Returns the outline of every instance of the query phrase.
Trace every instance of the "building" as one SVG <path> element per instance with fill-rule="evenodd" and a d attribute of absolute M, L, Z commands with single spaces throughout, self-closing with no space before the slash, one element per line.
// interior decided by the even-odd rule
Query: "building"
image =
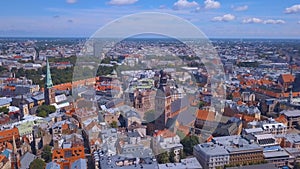
<path fill-rule="evenodd" d="M 0 157 L 0 168 L 3 169 L 11 169 L 11 164 L 9 160 L 6 156 L 1 154 Z"/>
<path fill-rule="evenodd" d="M 195 157 L 191 158 L 181 159 L 181 162 L 179 163 L 173 163 L 159 164 L 159 169 L 202 169 L 202 167 L 198 160 Z"/>
<path fill-rule="evenodd" d="M 212 142 L 219 145 L 224 146 L 225 146 L 225 148 L 228 152 L 230 156 L 229 163 L 231 165 L 248 165 L 253 162 L 256 163 L 262 162 L 264 159 L 263 154 L 263 150 L 259 145 L 250 143 L 249 141 L 237 135 L 232 136 L 218 137 L 213 138 Z"/>
<path fill-rule="evenodd" d="M 198 160 L 204 169 L 213 169 L 219 166 L 222 167 L 226 165 L 248 165 L 253 162 L 258 163 L 264 161 L 263 148 L 258 145 L 254 143 L 250 142 L 242 137 L 237 135 L 232 136 L 216 137 L 212 139 L 212 142 L 206 143 L 201 144 L 194 146 L 194 155 Z"/>
<path fill-rule="evenodd" d="M 277 167 L 273 164 L 272 164 L 266 163 L 268 164 L 262 164 L 252 165 L 246 166 L 232 167 L 228 167 L 225 169 L 278 169 L 278 167 Z"/>
<path fill-rule="evenodd" d="M 285 110 L 279 113 L 284 115 L 288 122 L 288 128 L 293 128 L 295 124 L 296 125 L 297 125 L 296 123 L 300 122 L 300 110 Z"/>
<path fill-rule="evenodd" d="M 55 91 L 52 89 L 53 85 L 51 75 L 50 68 L 48 60 L 47 61 L 46 65 L 47 69 L 46 67 L 47 70 L 45 80 L 46 78 L 45 83 L 44 96 L 45 100 L 45 104 L 50 105 L 54 103 L 55 103 Z"/>
<path fill-rule="evenodd" d="M 300 135 L 298 134 L 287 134 L 285 135 L 279 136 L 277 137 L 281 137 L 281 144 L 279 144 L 283 147 L 288 148 L 298 148 L 296 149 L 300 150 Z"/>
<path fill-rule="evenodd" d="M 205 143 L 196 145 L 193 150 L 193 154 L 197 159 L 200 163 L 202 165 L 203 169 L 215 169 L 215 168 L 220 166 L 221 167 L 225 165 L 229 164 L 230 158 L 228 151 L 223 147 L 225 146 L 221 146 L 217 144 L 211 142 L 209 143 Z"/>
<path fill-rule="evenodd" d="M 79 159 L 74 162 L 72 164 L 70 169 L 87 169 L 87 159 Z"/>
<path fill-rule="evenodd" d="M 167 129 L 165 129 L 163 130 L 157 131 L 154 135 L 152 139 L 152 150 L 153 150 L 155 154 L 159 154 L 166 151 L 166 152 L 171 153 L 169 152 L 173 151 L 175 155 L 174 159 L 178 162 L 180 159 L 180 151 L 182 151 L 183 147 L 183 146 L 180 142 L 180 137 L 174 133 Z"/>
<path fill-rule="evenodd" d="M 287 126 L 285 124 L 278 122 L 277 122 L 273 119 L 269 118 L 271 119 L 269 119 L 265 121 L 253 121 L 248 123 L 248 129 L 244 129 L 244 132 L 248 133 L 253 132 L 260 130 L 261 130 L 261 133 L 266 134 L 272 134 L 277 135 L 286 134 L 287 132 Z"/>
<path fill-rule="evenodd" d="M 153 78 L 159 79 L 154 82 L 154 86 L 158 87 L 156 92 L 155 101 L 155 105 L 154 107 L 155 113 L 158 117 L 155 121 L 155 125 L 157 130 L 162 130 L 166 128 L 174 128 L 176 120 L 179 114 L 187 109 L 189 104 L 189 100 L 185 97 L 183 99 L 183 93 L 179 91 L 179 90 L 175 81 L 171 76 L 170 74 L 162 70 L 161 70 L 159 74 L 161 75 L 155 75 L 157 76 Z"/>
<path fill-rule="evenodd" d="M 21 159 L 20 164 L 21 162 L 21 168 L 19 169 L 29 169 L 30 163 L 37 158 L 34 154 L 28 152 L 24 154 Z"/>
<path fill-rule="evenodd" d="M 54 162 L 49 162 L 48 164 L 47 162 L 46 169 L 60 169 L 60 165 Z"/>
<path fill-rule="evenodd" d="M 98 162 L 96 166 L 94 167 L 97 169 L 101 168 L 102 169 L 131 169 L 135 168 L 152 169 L 159 169 L 158 164 L 156 160 L 150 157 L 144 158 L 130 158 L 122 156 L 116 155 L 110 156 L 106 156 L 99 152 L 100 153 L 96 156 L 95 157 L 95 161 L 97 161 Z"/>
<path fill-rule="evenodd" d="M 285 92 L 290 88 L 290 85 L 292 85 L 295 79 L 295 77 L 291 74 L 281 74 L 278 79 L 278 83 L 281 84 L 282 88 L 282 91 Z"/>
<path fill-rule="evenodd" d="M 15 128 L 4 130 L 0 130 L 0 144 L 4 144 L 6 142 L 12 142 L 13 140 L 13 138 L 20 138 L 19 132 L 18 128 L 14 127 Z"/>
<path fill-rule="evenodd" d="M 295 160 L 295 157 L 286 152 L 287 151 L 283 149 L 279 146 L 272 146 L 270 147 L 266 147 L 265 146 L 263 156 L 264 154 L 264 159 L 269 163 L 271 163 L 275 165 L 276 167 L 281 168 L 284 166 L 292 165 Z"/>
<path fill-rule="evenodd" d="M 53 152 L 52 157 L 52 161 L 60 165 L 62 169 L 63 168 L 67 167 L 70 168 L 72 164 L 72 163 L 80 159 L 84 159 L 85 157 L 84 147 L 83 146 L 79 146 L 77 147 L 64 148 L 58 149 L 54 149 Z"/>

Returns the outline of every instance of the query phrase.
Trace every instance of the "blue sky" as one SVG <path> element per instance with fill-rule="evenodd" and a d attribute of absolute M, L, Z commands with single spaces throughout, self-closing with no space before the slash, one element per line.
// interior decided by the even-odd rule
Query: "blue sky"
<path fill-rule="evenodd" d="M 142 12 L 161 12 L 175 15 L 188 20 L 199 28 L 203 33 L 212 38 L 300 38 L 300 2 L 293 0 L 254 0 L 250 1 L 242 0 L 148 0 L 28 0 L 24 1 L 16 0 L 4 0 L 0 2 L 0 36 L 5 37 L 9 36 L 38 37 L 88 37 L 104 25 L 122 16 Z"/>

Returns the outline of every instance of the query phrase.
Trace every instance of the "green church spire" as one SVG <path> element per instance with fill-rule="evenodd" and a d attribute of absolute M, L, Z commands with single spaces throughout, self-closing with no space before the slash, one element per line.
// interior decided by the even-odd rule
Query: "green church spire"
<path fill-rule="evenodd" d="M 47 58 L 46 70 L 47 68 L 46 77 L 45 88 L 47 88 L 48 89 L 53 87 L 53 83 L 52 82 L 50 68 L 49 63 Z"/>

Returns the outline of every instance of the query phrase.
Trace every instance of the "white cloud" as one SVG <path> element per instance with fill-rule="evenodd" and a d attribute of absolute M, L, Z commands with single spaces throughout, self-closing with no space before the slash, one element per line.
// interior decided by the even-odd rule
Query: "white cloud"
<path fill-rule="evenodd" d="M 296 22 L 299 24 L 300 24 L 300 21 Z"/>
<path fill-rule="evenodd" d="M 176 9 L 180 9 L 189 8 L 198 7 L 199 5 L 198 3 L 194 1 L 190 2 L 187 0 L 178 0 L 178 1 L 174 3 L 173 8 Z"/>
<path fill-rule="evenodd" d="M 216 9 L 221 7 L 221 5 L 218 1 L 210 0 L 205 0 L 204 5 L 205 3 L 205 9 Z"/>
<path fill-rule="evenodd" d="M 108 3 L 108 4 L 113 5 L 128 5 L 136 3 L 138 0 L 110 0 Z"/>
<path fill-rule="evenodd" d="M 264 21 L 262 19 L 256 18 L 247 18 L 243 20 L 242 23 L 261 23 Z"/>
<path fill-rule="evenodd" d="M 248 10 L 248 6 L 247 5 L 243 5 L 243 6 L 232 7 L 234 11 L 244 11 Z"/>
<path fill-rule="evenodd" d="M 256 23 L 271 24 L 283 24 L 286 22 L 283 20 L 279 20 L 269 19 L 265 20 L 258 18 L 247 18 L 243 20 L 242 23 Z"/>
<path fill-rule="evenodd" d="M 77 2 L 77 0 L 66 0 L 67 3 L 72 4 Z"/>
<path fill-rule="evenodd" d="M 270 19 L 266 20 L 262 23 L 267 24 L 283 24 L 286 22 L 283 20 L 277 20 Z"/>
<path fill-rule="evenodd" d="M 298 5 L 294 5 L 285 9 L 285 13 L 289 14 L 294 13 L 300 12 L 300 4 L 296 4 Z"/>
<path fill-rule="evenodd" d="M 211 20 L 214 21 L 225 21 L 223 22 L 231 21 L 235 19 L 235 16 L 231 14 L 224 14 L 226 15 L 215 17 Z"/>

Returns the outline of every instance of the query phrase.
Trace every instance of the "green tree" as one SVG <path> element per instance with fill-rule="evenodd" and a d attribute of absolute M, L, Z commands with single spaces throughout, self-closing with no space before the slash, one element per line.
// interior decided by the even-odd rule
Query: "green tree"
<path fill-rule="evenodd" d="M 114 121 L 109 125 L 113 128 L 118 128 L 118 125 L 116 121 Z"/>
<path fill-rule="evenodd" d="M 36 112 L 38 116 L 42 117 L 46 117 L 50 114 L 55 112 L 56 110 L 55 106 L 51 105 L 42 105 L 38 107 Z"/>
<path fill-rule="evenodd" d="M 228 100 L 232 100 L 233 98 L 233 97 L 232 93 L 231 93 L 227 95 L 226 98 Z"/>
<path fill-rule="evenodd" d="M 190 135 L 192 136 L 186 136 L 182 141 L 181 139 L 181 143 L 183 146 L 183 150 L 186 155 L 193 155 L 193 147 L 198 144 L 199 144 L 199 140 L 197 136 Z"/>
<path fill-rule="evenodd" d="M 171 163 L 175 163 L 176 161 L 175 156 L 176 158 L 176 155 L 172 149 L 171 152 L 169 154 L 169 160 Z"/>
<path fill-rule="evenodd" d="M 179 155 L 180 153 L 180 159 L 185 159 L 186 157 L 186 156 L 183 150 L 180 150 Z"/>
<path fill-rule="evenodd" d="M 43 150 L 41 156 L 45 161 L 45 162 L 49 163 L 47 162 L 51 162 L 52 158 L 51 148 L 52 150 L 51 146 L 47 145 L 46 144 L 43 148 Z"/>
<path fill-rule="evenodd" d="M 0 109 L 0 113 L 8 114 L 9 110 L 7 107 L 1 107 Z"/>
<path fill-rule="evenodd" d="M 205 102 L 201 101 L 199 101 L 199 109 L 203 108 L 205 106 Z"/>
<path fill-rule="evenodd" d="M 38 158 L 34 160 L 30 163 L 30 164 L 29 168 L 32 169 L 44 169 L 46 165 L 46 163 L 42 160 Z"/>
<path fill-rule="evenodd" d="M 157 158 L 158 163 L 163 164 L 171 162 L 169 160 L 169 156 L 168 152 L 164 152 L 162 153 L 157 155 L 156 160 Z"/>
<path fill-rule="evenodd" d="M 42 117 L 47 117 L 48 115 L 48 113 L 44 110 L 42 110 L 38 112 L 37 115 L 37 116 Z"/>

